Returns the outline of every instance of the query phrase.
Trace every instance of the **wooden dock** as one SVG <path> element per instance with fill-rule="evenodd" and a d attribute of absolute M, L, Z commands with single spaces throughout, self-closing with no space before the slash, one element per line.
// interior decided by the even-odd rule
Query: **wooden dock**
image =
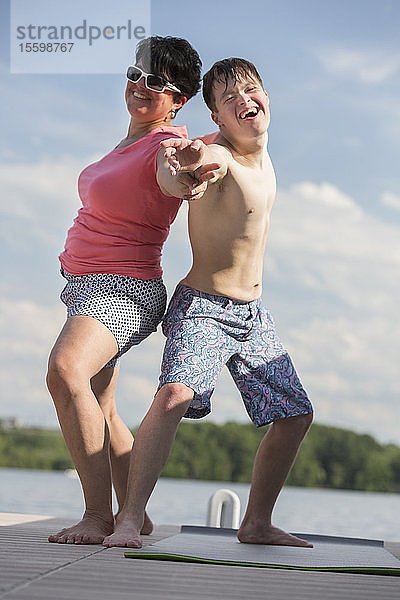
<path fill-rule="evenodd" d="M 123 548 L 105 548 L 101 546 L 49 544 L 46 539 L 49 534 L 71 524 L 70 520 L 40 516 L 0 513 L 0 598 L 10 600 L 72 600 L 158 600 L 242 600 L 246 599 L 289 600 L 400 600 L 400 577 L 344 574 L 254 568 L 125 559 Z M 144 546 L 175 534 L 181 529 L 177 526 L 157 526 L 153 535 L 144 537 Z M 387 543 L 385 547 L 400 559 L 400 543 Z"/>

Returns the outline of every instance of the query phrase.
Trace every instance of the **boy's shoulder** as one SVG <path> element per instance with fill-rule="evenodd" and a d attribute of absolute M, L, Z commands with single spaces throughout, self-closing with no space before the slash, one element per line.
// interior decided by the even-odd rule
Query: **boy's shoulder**
<path fill-rule="evenodd" d="M 210 134 L 207 134 L 194 139 L 200 140 L 206 145 L 214 152 L 219 152 L 223 156 L 232 156 L 231 150 L 230 150 L 227 142 L 219 130 Z"/>
<path fill-rule="evenodd" d="M 217 132 L 207 134 L 195 139 L 201 140 L 211 151 L 216 161 L 220 160 L 229 161 L 232 157 L 232 153 L 225 139 L 218 130 Z"/>
<path fill-rule="evenodd" d="M 193 139 L 198 139 L 202 141 L 205 145 L 213 144 L 215 143 L 220 133 L 219 131 L 216 131 L 209 134 L 202 135 L 195 138 Z"/>
<path fill-rule="evenodd" d="M 219 130 L 212 133 L 197 137 L 196 140 L 200 140 L 206 145 L 209 152 L 207 155 L 206 161 L 220 163 L 220 167 L 217 171 L 217 176 L 209 181 L 214 184 L 218 180 L 224 177 L 229 172 L 233 156 L 228 144 L 224 137 Z"/>

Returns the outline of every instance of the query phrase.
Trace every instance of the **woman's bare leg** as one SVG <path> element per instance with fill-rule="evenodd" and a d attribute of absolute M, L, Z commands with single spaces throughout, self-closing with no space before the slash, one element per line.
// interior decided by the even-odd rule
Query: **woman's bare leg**
<path fill-rule="evenodd" d="M 102 323 L 91 317 L 79 315 L 68 318 L 50 354 L 47 378 L 47 385 L 54 402 L 64 439 L 80 478 L 85 500 L 85 511 L 82 520 L 76 525 L 49 537 L 49 541 L 61 543 L 83 543 L 90 544 L 101 543 L 106 535 L 112 532 L 114 523 L 111 498 L 111 473 L 109 451 L 109 430 L 104 416 L 90 385 L 91 380 L 118 351 L 118 345 L 113 335 Z"/>
<path fill-rule="evenodd" d="M 112 479 L 118 502 L 119 509 L 118 514 L 123 506 L 125 501 L 129 471 L 131 451 L 134 441 L 133 435 L 121 418 L 117 411 L 115 399 L 115 392 L 119 370 L 118 366 L 114 368 L 110 367 L 105 367 L 91 379 L 91 386 L 107 422 L 110 435 L 110 452 Z M 145 514 L 145 520 L 141 533 L 147 535 L 151 533 L 153 529 L 153 525 L 147 514 Z"/>

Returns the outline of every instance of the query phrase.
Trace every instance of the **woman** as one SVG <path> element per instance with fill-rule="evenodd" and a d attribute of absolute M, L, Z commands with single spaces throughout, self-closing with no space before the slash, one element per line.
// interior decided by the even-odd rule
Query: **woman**
<path fill-rule="evenodd" d="M 139 43 L 136 54 L 136 66 L 128 68 L 125 98 L 130 117 L 128 135 L 110 153 L 84 170 L 79 177 L 79 192 L 83 205 L 68 234 L 64 252 L 60 256 L 61 272 L 68 281 L 60 297 L 67 306 L 67 320 L 50 354 L 46 384 L 53 399 L 65 441 L 79 475 L 84 494 L 85 510 L 82 520 L 74 526 L 49 537 L 50 542 L 97 544 L 113 531 L 114 522 L 111 491 L 114 484 L 120 509 L 124 503 L 133 437 L 117 413 L 114 396 L 118 373 L 120 356 L 155 331 L 165 311 L 166 291 L 161 278 L 161 250 L 182 200 L 163 195 L 157 184 L 157 161 L 161 153 L 160 142 L 172 136 L 187 137 L 186 128 L 169 125 L 176 113 L 199 90 L 201 62 L 197 53 L 185 39 L 153 36 Z M 152 524 L 147 514 L 142 533 L 147 534 L 152 531 Z"/>

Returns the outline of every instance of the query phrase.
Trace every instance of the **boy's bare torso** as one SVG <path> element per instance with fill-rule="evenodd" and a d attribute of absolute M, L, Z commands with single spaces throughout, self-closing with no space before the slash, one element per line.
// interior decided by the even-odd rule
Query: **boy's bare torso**
<path fill-rule="evenodd" d="M 216 143 L 227 148 L 228 153 L 228 169 L 225 176 L 209 187 L 202 198 L 189 204 L 189 232 L 193 255 L 193 266 L 181 283 L 212 294 L 222 295 L 244 301 L 252 301 L 261 295 L 262 283 L 263 258 L 271 210 L 275 196 L 276 187 L 274 170 L 266 148 L 257 158 L 239 156 L 229 146 L 221 135 L 217 138 Z"/>

